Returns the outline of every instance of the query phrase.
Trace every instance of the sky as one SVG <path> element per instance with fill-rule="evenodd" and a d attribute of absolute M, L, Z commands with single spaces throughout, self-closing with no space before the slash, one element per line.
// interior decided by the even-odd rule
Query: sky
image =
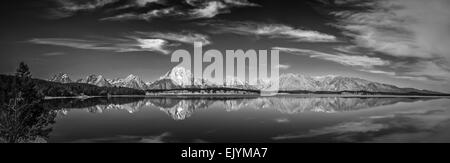
<path fill-rule="evenodd" d="M 47 79 L 58 73 L 67 73 L 74 80 L 93 74 L 103 75 L 107 78 L 122 78 L 132 74 L 137 75 L 147 81 L 154 81 L 178 64 L 170 62 L 172 51 L 183 49 L 193 52 L 193 42 L 200 42 L 204 44 L 203 50 L 216 49 L 223 53 L 227 50 L 248 49 L 263 50 L 280 50 L 280 73 L 295 73 L 314 76 L 325 75 L 339 75 L 360 78 L 399 86 L 450 92 L 450 5 L 450 1 L 445 0 L 282 0 L 98 0 L 9 0 L 1 6 L 0 16 L 3 22 L 0 28 L 0 74 L 13 74 L 19 62 L 24 61 L 30 66 L 34 77 L 43 79 Z"/>

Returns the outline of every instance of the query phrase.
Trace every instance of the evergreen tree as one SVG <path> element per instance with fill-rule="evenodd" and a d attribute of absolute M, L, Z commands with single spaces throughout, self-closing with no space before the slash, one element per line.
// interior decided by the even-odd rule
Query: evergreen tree
<path fill-rule="evenodd" d="M 48 126 L 53 123 L 56 116 L 55 112 L 44 109 L 41 103 L 41 97 L 40 99 L 34 86 L 28 66 L 22 62 L 16 72 L 11 91 L 13 96 L 9 97 L 9 103 L 0 105 L 0 143 L 16 143 L 39 142 L 44 142 L 52 128 Z"/>
<path fill-rule="evenodd" d="M 33 82 L 31 73 L 28 66 L 23 62 L 21 62 L 18 67 L 15 74 L 15 79 L 16 81 L 14 87 L 15 87 L 14 92 L 15 90 L 14 94 L 16 97 L 18 96 L 22 98 L 23 102 L 27 103 L 31 103 L 35 101 L 40 101 L 41 97 L 35 87 L 35 83 Z"/>
<path fill-rule="evenodd" d="M 31 77 L 31 72 L 29 70 L 28 64 L 27 66 L 24 62 L 20 62 L 19 66 L 16 71 L 15 75 L 17 76 L 15 77 L 24 78 L 31 78 L 32 76 Z"/>

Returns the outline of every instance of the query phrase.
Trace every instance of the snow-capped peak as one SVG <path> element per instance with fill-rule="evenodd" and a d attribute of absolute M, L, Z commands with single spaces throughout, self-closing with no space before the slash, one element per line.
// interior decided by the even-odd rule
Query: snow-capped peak
<path fill-rule="evenodd" d="M 108 87 L 112 86 L 110 82 L 101 75 L 100 75 L 93 74 L 88 76 L 84 79 L 79 81 L 81 83 L 85 83 L 94 85 L 103 87 L 104 86 Z"/>
<path fill-rule="evenodd" d="M 53 76 L 49 81 L 56 82 L 65 83 L 69 83 L 73 82 L 70 78 L 68 74 L 63 73 L 59 73 L 59 74 Z"/>
<path fill-rule="evenodd" d="M 181 86 L 188 86 L 192 84 L 192 81 L 193 75 L 189 69 L 182 67 L 179 66 L 175 67 L 159 79 L 169 79 L 173 81 L 174 83 L 175 84 Z"/>
<path fill-rule="evenodd" d="M 183 67 L 177 66 L 173 68 L 163 76 L 157 81 L 153 83 L 152 82 L 152 87 L 157 88 L 165 88 L 169 85 L 171 85 L 180 88 L 193 87 L 191 86 L 204 88 L 207 87 L 222 87 L 223 83 L 224 82 L 213 81 L 209 81 L 206 79 L 199 78 L 195 78 L 190 69 Z M 249 84 L 244 81 L 246 80 L 241 80 L 234 77 L 229 77 L 227 84 L 226 82 L 226 87 L 249 88 L 250 88 Z"/>
<path fill-rule="evenodd" d="M 119 87 L 125 87 L 129 88 L 140 89 L 144 90 L 147 89 L 147 85 L 144 81 L 143 82 L 139 76 L 132 74 L 130 74 L 130 75 L 123 79 L 120 79 L 112 80 L 112 84 Z"/>
<path fill-rule="evenodd" d="M 125 78 L 125 81 L 137 80 L 141 79 L 139 77 L 133 74 L 131 74 Z"/>

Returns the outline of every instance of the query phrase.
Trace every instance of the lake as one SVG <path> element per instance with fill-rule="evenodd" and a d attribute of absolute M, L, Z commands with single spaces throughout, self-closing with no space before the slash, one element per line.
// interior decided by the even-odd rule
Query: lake
<path fill-rule="evenodd" d="M 113 142 L 162 143 L 205 143 L 210 142 L 261 143 L 344 142 L 450 142 L 450 99 L 445 98 L 405 97 L 314 97 L 292 96 L 280 96 L 276 97 L 242 97 L 238 98 L 220 97 L 195 97 L 113 98 L 67 99 L 45 100 L 44 107 L 56 113 L 55 123 L 50 126 L 51 130 L 46 141 L 51 143 L 66 142 L 98 143 Z"/>

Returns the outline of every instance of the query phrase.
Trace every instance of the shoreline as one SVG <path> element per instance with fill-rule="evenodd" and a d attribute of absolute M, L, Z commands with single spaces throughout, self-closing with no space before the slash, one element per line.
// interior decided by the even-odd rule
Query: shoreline
<path fill-rule="evenodd" d="M 247 95 L 243 94 L 159 94 L 157 95 L 122 95 L 100 96 L 77 96 L 69 97 L 65 96 L 57 97 L 46 96 L 43 100 L 62 99 L 78 99 L 101 98 L 160 98 L 169 97 L 167 98 L 179 97 L 183 98 L 196 97 L 202 98 L 209 97 L 220 97 L 243 98 L 256 98 L 263 97 L 261 98 L 280 97 L 289 97 L 312 98 L 325 98 L 329 97 L 348 98 L 450 98 L 449 94 L 440 96 L 436 95 L 378 95 L 350 95 L 328 94 L 280 94 L 273 96 L 265 96 L 250 94 Z"/>

